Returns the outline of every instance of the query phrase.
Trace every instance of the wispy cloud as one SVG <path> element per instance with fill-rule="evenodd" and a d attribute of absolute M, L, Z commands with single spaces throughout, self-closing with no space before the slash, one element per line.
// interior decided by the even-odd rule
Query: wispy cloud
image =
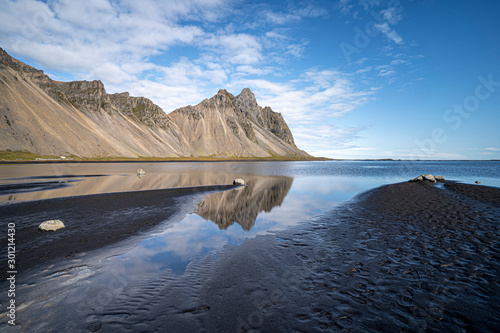
<path fill-rule="evenodd" d="M 407 61 L 402 59 L 396 59 L 392 61 L 391 61 L 390 65 L 393 66 L 394 66 L 407 63 Z"/>
<path fill-rule="evenodd" d="M 265 13 L 265 19 L 274 24 L 280 25 L 293 23 L 301 20 L 301 16 L 291 13 L 275 12 L 269 11 Z"/>
<path fill-rule="evenodd" d="M 461 149 L 469 152 L 473 152 L 475 154 L 483 156 L 487 156 L 488 155 L 493 157 L 496 156 L 500 156 L 500 148 L 492 147 L 488 147 L 484 148 L 475 148 Z"/>
<path fill-rule="evenodd" d="M 360 138 L 360 133 L 367 128 L 363 126 L 357 127 L 339 127 L 326 124 L 317 126 L 314 131 L 299 127 L 294 132 L 295 141 L 301 144 L 299 147 L 304 147 L 306 151 L 311 152 L 317 156 L 332 156 L 333 151 L 337 155 L 342 150 L 344 154 L 348 150 L 359 148 L 352 143 Z"/>
<path fill-rule="evenodd" d="M 333 69 L 323 70 L 311 69 L 305 73 L 298 79 L 288 83 L 275 83 L 260 79 L 258 80 L 247 80 L 239 83 L 253 87 L 258 93 L 265 105 L 275 106 L 277 110 L 284 113 L 292 122 L 296 121 L 307 122 L 316 121 L 320 119 L 340 117 L 354 110 L 372 98 L 377 89 L 374 87 L 368 87 L 362 91 L 354 88 L 353 78 L 349 75 Z"/>
<path fill-rule="evenodd" d="M 379 73 L 378 75 L 383 77 L 395 75 L 397 73 L 394 70 L 382 69 Z"/>
<path fill-rule="evenodd" d="M 279 83 L 261 79 L 243 79 L 238 82 L 233 82 L 233 88 L 249 86 L 258 98 L 258 103 L 262 106 L 271 106 L 273 110 L 282 113 L 293 133 L 298 146 L 313 154 L 320 152 L 322 146 L 334 147 L 336 149 L 343 149 L 353 146 L 348 144 L 359 138 L 358 134 L 367 128 L 366 126 L 355 126 L 345 127 L 337 124 L 337 119 L 355 110 L 374 98 L 374 94 L 378 91 L 378 87 L 366 87 L 362 89 L 355 87 L 356 77 L 334 69 L 310 69 L 298 79 L 285 83 Z"/>
<path fill-rule="evenodd" d="M 485 148 L 472 148 L 462 149 L 460 150 L 475 151 L 483 151 L 496 152 L 496 151 L 500 152 L 500 148 L 491 147 L 487 147 Z"/>
<path fill-rule="evenodd" d="M 210 17 L 208 12 L 216 9 L 216 1 L 204 3 L 197 1 L 187 1 L 180 6 L 170 2 L 161 5 L 151 1 L 143 1 L 139 7 L 134 1 L 122 1 L 119 6 L 106 0 L 89 2 L 71 2 L 62 0 L 46 3 L 39 1 L 4 1 L 0 21 L 10 23 L 0 26 L 0 32 L 6 48 L 25 57 L 33 59 L 50 69 L 96 74 L 114 73 L 126 80 L 128 74 L 124 67 L 134 68 L 143 63 L 146 58 L 177 45 L 189 44 L 204 34 L 202 29 L 194 25 L 181 25 L 176 23 L 186 13 L 195 13 L 194 17 L 204 14 Z M 101 66 L 105 69 L 98 70 Z M 111 68 L 111 62 L 115 67 Z"/>
<path fill-rule="evenodd" d="M 464 159 L 467 157 L 461 154 L 455 153 L 442 152 L 433 150 L 423 150 L 419 149 L 411 150 L 406 150 L 402 149 L 400 150 L 388 151 L 384 151 L 383 156 L 388 158 L 401 159 L 460 159 Z"/>
<path fill-rule="evenodd" d="M 400 20 L 401 22 L 402 17 L 400 8 L 395 7 L 391 7 L 387 9 L 386 9 L 381 12 L 383 19 L 392 25 L 397 24 Z"/>
<path fill-rule="evenodd" d="M 339 0 L 337 4 L 337 8 L 341 11 L 341 13 L 345 15 L 349 14 L 354 5 L 351 0 Z"/>
<path fill-rule="evenodd" d="M 375 16 L 377 16 L 377 23 L 372 26 L 382 33 L 390 41 L 396 44 L 402 45 L 404 44 L 404 40 L 397 32 L 394 27 L 396 25 L 403 19 L 401 3 L 397 2 L 390 2 L 379 0 L 361 0 L 357 3 L 351 0 L 340 0 L 337 4 L 337 8 L 342 14 L 347 15 L 352 13 L 353 18 L 358 18 L 360 10 L 370 14 L 370 18 L 373 19 L 374 12 L 376 12 Z M 386 7 L 389 3 L 390 7 Z"/>
<path fill-rule="evenodd" d="M 222 57 L 224 61 L 234 64 L 245 64 L 245 65 L 258 63 L 263 58 L 262 49 L 263 47 L 256 37 L 251 35 L 242 33 L 240 34 L 233 34 L 227 34 L 208 36 L 199 42 L 202 47 L 207 47 L 212 52 Z"/>
<path fill-rule="evenodd" d="M 389 40 L 397 44 L 404 44 L 403 38 L 393 29 L 391 27 L 388 22 L 386 22 L 382 23 L 373 25 L 384 34 L 388 39 Z"/>

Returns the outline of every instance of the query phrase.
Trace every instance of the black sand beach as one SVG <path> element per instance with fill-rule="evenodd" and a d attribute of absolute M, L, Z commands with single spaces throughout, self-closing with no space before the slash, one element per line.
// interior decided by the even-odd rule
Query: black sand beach
<path fill-rule="evenodd" d="M 227 247 L 215 258 L 210 256 L 196 264 L 190 265 L 183 275 L 145 276 L 143 280 L 129 285 L 103 285 L 101 289 L 88 290 L 84 298 L 73 299 L 71 294 L 61 297 L 48 308 L 27 307 L 18 313 L 18 320 L 27 331 L 40 332 L 46 331 L 101 332 L 321 332 L 342 331 L 365 332 L 497 332 L 500 328 L 500 189 L 447 182 L 443 188 L 427 183 L 403 183 L 388 185 L 369 191 L 316 219 L 289 230 L 249 239 L 237 247 Z M 19 226 L 20 270 L 28 274 L 31 265 L 66 259 L 74 251 L 87 251 L 101 247 L 147 229 L 147 222 L 162 221 L 175 209 L 173 196 L 190 190 L 177 190 L 173 192 L 158 191 L 147 198 L 130 193 L 53 200 L 0 207 L 1 220 L 15 220 Z M 68 220 L 67 231 L 71 237 L 63 239 L 60 233 L 39 235 L 35 221 L 56 216 Z M 107 211 L 103 220 L 95 211 Z M 77 227 L 88 220 L 92 227 Z M 126 222 L 125 217 L 135 217 Z M 156 204 L 148 206 L 153 199 Z"/>
<path fill-rule="evenodd" d="M 0 216 L 4 226 L 15 222 L 16 230 L 17 267 L 19 271 L 25 273 L 41 265 L 46 265 L 60 260 L 69 259 L 81 253 L 99 249 L 123 240 L 131 236 L 148 230 L 166 220 L 177 212 L 183 200 L 194 194 L 206 194 L 211 192 L 231 189 L 237 187 L 232 185 L 218 185 L 171 189 L 89 195 L 16 203 L 0 206 Z M 45 232 L 38 230 L 38 226 L 42 221 L 56 219 L 62 220 L 66 227 L 56 232 Z M 5 272 L 6 261 L 1 261 L 1 271 Z M 6 275 L 2 274 L 2 282 Z"/>

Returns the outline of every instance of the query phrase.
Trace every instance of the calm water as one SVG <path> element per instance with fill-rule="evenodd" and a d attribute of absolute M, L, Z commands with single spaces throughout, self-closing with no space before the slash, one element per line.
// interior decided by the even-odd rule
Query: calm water
<path fill-rule="evenodd" d="M 302 181 L 311 183 L 311 190 L 321 193 L 330 192 L 330 188 L 336 192 L 337 199 L 344 200 L 361 191 L 384 184 L 405 181 L 423 173 L 440 174 L 448 179 L 471 183 L 480 180 L 485 185 L 500 187 L 500 161 L 439 161 L 435 162 L 429 161 L 333 161 L 329 162 L 209 162 L 157 163 L 69 163 L 0 165 L 0 202 L 24 200 L 35 200 L 88 194 L 142 190 L 203 185 L 228 184 L 236 177 L 247 177 L 263 179 L 267 177 L 289 177 L 293 182 Z M 140 168 L 147 170 L 145 177 L 137 177 L 136 170 Z M 12 189 L 13 183 L 16 188 Z"/>
<path fill-rule="evenodd" d="M 285 229 L 316 217 L 345 201 L 364 191 L 384 184 L 406 181 L 423 173 L 440 174 L 447 179 L 471 183 L 479 180 L 485 185 L 500 187 L 500 162 L 488 161 L 446 162 L 366 161 L 332 161 L 328 162 L 240 162 L 190 163 L 99 163 L 4 165 L 0 165 L 0 200 L 4 203 L 21 200 L 33 200 L 98 193 L 219 184 L 230 184 L 234 178 L 244 178 L 248 186 L 239 189 L 207 195 L 198 205 L 187 209 L 192 212 L 174 224 L 169 224 L 127 252 L 115 258 L 111 264 L 126 267 L 131 278 L 135 272 L 157 274 L 168 269 L 175 274 L 182 274 L 191 261 L 215 253 L 227 245 L 235 246 L 257 235 Z M 147 174 L 143 177 L 137 177 L 136 170 L 140 168 L 146 169 Z M 12 184 L 22 186 L 13 191 Z"/>

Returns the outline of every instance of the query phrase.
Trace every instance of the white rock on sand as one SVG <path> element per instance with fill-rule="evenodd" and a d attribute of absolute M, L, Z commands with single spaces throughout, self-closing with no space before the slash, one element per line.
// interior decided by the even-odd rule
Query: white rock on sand
<path fill-rule="evenodd" d="M 422 181 L 423 180 L 423 176 L 421 175 L 417 177 L 410 180 L 409 181 L 409 182 L 413 182 Z"/>
<path fill-rule="evenodd" d="M 233 180 L 233 185 L 244 185 L 245 183 L 243 179 L 239 178 Z"/>
<path fill-rule="evenodd" d="M 58 220 L 49 220 L 44 222 L 39 225 L 39 230 L 44 231 L 55 231 L 62 228 L 65 228 L 65 226 L 62 221 Z"/>
<path fill-rule="evenodd" d="M 445 181 L 445 179 L 443 176 L 439 175 L 434 176 L 431 174 L 423 174 L 419 176 L 408 181 L 410 182 L 414 182 L 426 180 L 431 182 L 435 183 L 438 181 Z"/>

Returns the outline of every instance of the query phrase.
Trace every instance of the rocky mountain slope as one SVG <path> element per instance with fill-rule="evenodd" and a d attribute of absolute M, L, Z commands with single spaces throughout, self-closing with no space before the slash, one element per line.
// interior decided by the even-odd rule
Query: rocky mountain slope
<path fill-rule="evenodd" d="M 306 156 L 306 154 L 295 146 L 291 132 L 280 114 L 273 112 L 269 107 L 263 108 L 259 107 L 252 92 L 248 89 L 244 89 L 241 94 L 236 97 L 224 90 L 220 90 L 214 97 L 205 100 L 195 106 L 188 106 L 173 111 L 170 115 L 192 146 L 194 153 L 201 156 L 238 156 L 236 155 L 263 157 L 272 155 L 289 156 Z"/>
<path fill-rule="evenodd" d="M 311 158 L 308 154 L 296 147 L 292 134 L 282 116 L 270 109 L 258 106 L 254 95 L 248 88 L 236 97 L 223 90 L 213 97 L 195 106 L 187 106 L 168 114 L 147 98 L 130 96 L 127 92 L 108 95 L 101 81 L 86 81 L 60 82 L 52 80 L 41 71 L 27 65 L 9 56 L 4 50 L 0 49 L 0 150 L 25 151 L 46 155 L 74 155 L 82 157 L 261 157 L 281 156 L 286 157 Z"/>

